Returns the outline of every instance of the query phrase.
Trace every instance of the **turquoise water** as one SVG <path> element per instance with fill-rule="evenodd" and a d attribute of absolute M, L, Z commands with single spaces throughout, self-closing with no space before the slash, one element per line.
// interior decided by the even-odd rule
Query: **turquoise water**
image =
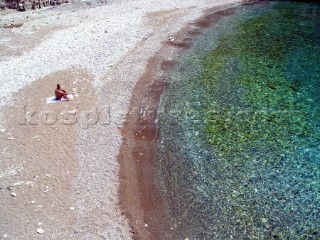
<path fill-rule="evenodd" d="M 158 144 L 158 165 L 164 196 L 168 202 L 168 210 L 171 215 L 172 239 L 320 239 L 320 106 L 320 5 L 316 3 L 282 2 L 273 2 L 237 7 L 234 15 L 222 18 L 212 29 L 207 29 L 181 57 L 176 67 L 166 79 L 166 86 L 159 109 L 159 119 L 160 136 Z"/>

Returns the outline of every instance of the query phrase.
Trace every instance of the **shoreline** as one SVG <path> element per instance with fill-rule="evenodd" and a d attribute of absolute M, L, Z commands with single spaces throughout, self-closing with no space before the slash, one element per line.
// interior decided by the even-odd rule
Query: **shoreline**
<path fill-rule="evenodd" d="M 221 17 L 228 16 L 233 14 L 232 8 L 236 6 L 226 6 L 223 10 L 215 7 L 206 10 L 203 16 L 189 23 L 179 31 L 172 35 L 173 41 L 168 40 L 162 43 L 162 47 L 156 56 L 150 58 L 147 65 L 146 70 L 134 88 L 126 121 L 122 130 L 122 135 L 124 139 L 120 152 L 119 158 L 120 166 L 120 196 L 122 206 L 129 220 L 129 224 L 133 230 L 134 239 L 163 239 L 164 236 L 169 239 L 173 239 L 170 233 L 173 227 L 169 225 L 170 219 L 167 203 L 161 192 L 160 185 L 161 179 L 156 170 L 157 159 L 156 154 L 156 147 L 158 136 L 158 127 L 156 123 L 158 106 L 160 102 L 161 95 L 165 87 L 164 79 L 166 75 L 176 65 L 176 60 L 184 50 L 190 48 L 192 41 L 206 29 L 213 26 Z"/>

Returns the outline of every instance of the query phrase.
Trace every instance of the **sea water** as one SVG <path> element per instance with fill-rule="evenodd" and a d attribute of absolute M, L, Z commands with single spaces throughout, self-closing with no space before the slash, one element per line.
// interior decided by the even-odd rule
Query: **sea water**
<path fill-rule="evenodd" d="M 171 234 L 173 239 L 320 239 L 320 54 L 320 5 L 316 3 L 286 2 L 272 2 L 236 7 L 233 15 L 221 18 L 211 29 L 207 29 L 180 58 L 175 68 L 168 76 L 159 109 L 158 123 L 160 134 L 157 151 L 158 167 L 163 194 L 167 202 L 170 215 Z"/>

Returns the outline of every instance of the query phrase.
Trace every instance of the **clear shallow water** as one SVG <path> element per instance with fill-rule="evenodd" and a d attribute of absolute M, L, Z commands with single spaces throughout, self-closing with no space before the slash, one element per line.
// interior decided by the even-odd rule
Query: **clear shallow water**
<path fill-rule="evenodd" d="M 320 31 L 320 5 L 315 3 L 273 2 L 273 3 L 239 7 L 235 9 L 235 14 L 221 19 L 212 29 L 208 29 L 180 59 L 178 65 L 166 80 L 166 87 L 159 110 L 160 136 L 158 146 L 159 171 L 162 178 L 163 193 L 168 202 L 168 207 L 171 216 L 172 234 L 175 239 L 320 239 L 320 110 Z"/>

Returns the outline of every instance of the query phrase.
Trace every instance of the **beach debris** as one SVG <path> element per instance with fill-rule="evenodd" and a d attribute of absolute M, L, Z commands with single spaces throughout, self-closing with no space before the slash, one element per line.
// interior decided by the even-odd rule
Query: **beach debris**
<path fill-rule="evenodd" d="M 176 41 L 175 40 L 173 37 L 169 37 L 169 41 L 172 42 Z"/>
<path fill-rule="evenodd" d="M 13 190 L 14 188 L 14 186 L 10 185 L 6 188 L 9 190 Z"/>
<path fill-rule="evenodd" d="M 42 224 L 42 222 L 38 222 L 38 226 L 41 226 Z"/>
<path fill-rule="evenodd" d="M 263 224 L 265 224 L 269 221 L 265 218 L 262 218 L 261 220 Z"/>
<path fill-rule="evenodd" d="M 9 235 L 5 234 L 4 233 L 3 238 L 7 238 L 8 236 Z"/>
<path fill-rule="evenodd" d="M 5 132 L 5 129 L 1 129 L 0 131 L 3 132 Z"/>
<path fill-rule="evenodd" d="M 11 196 L 16 197 L 17 195 L 17 194 L 13 192 L 12 191 Z"/>
<path fill-rule="evenodd" d="M 145 224 L 145 227 L 148 227 L 148 224 Z"/>
<path fill-rule="evenodd" d="M 38 234 L 43 234 L 44 232 L 45 231 L 41 228 L 38 228 L 37 231 Z"/>
<path fill-rule="evenodd" d="M 75 208 L 74 207 L 70 207 L 70 210 L 74 210 Z"/>
<path fill-rule="evenodd" d="M 34 204 L 35 202 L 36 201 L 31 201 L 31 204 Z"/>

